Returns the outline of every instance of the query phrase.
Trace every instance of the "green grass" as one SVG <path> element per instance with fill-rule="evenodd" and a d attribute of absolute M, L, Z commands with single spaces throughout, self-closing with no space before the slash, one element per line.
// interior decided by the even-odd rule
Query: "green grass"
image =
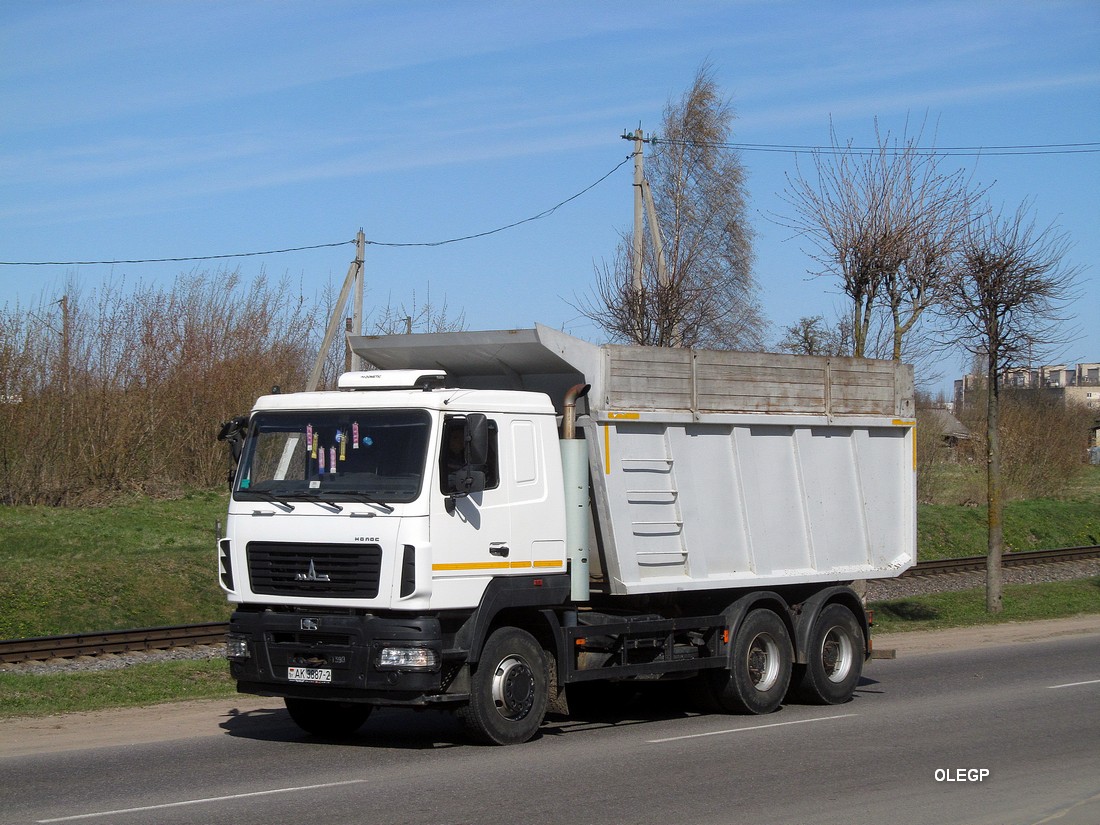
<path fill-rule="evenodd" d="M 101 508 L 0 507 L 0 638 L 16 638 L 211 621 L 227 621 L 231 611 L 216 581 L 215 524 L 219 518 L 224 524 L 227 496 L 219 491 L 201 491 L 172 500 L 134 498 Z"/>
<path fill-rule="evenodd" d="M 1021 551 L 1100 544 L 1100 467 L 1086 467 L 1071 487 L 1067 498 L 1006 502 L 1004 524 L 1006 550 Z M 987 554 L 987 508 L 983 506 L 969 506 L 934 504 L 923 504 L 918 506 L 918 555 L 921 561 Z"/>
<path fill-rule="evenodd" d="M 41 674 L 16 672 L 0 673 L 0 717 L 33 717 L 125 707 L 144 706 L 168 702 L 229 697 L 235 695 L 235 683 L 230 679 L 227 662 L 220 659 L 210 660 L 154 662 L 117 670 Z"/>
<path fill-rule="evenodd" d="M 995 615 L 987 614 L 985 607 L 985 589 L 943 593 L 870 603 L 869 607 L 874 610 L 875 632 L 885 633 L 915 630 L 936 630 L 957 627 L 1063 618 L 1100 613 L 1100 576 L 1088 579 L 1025 585 L 1006 585 L 1003 592 L 1003 612 Z"/>

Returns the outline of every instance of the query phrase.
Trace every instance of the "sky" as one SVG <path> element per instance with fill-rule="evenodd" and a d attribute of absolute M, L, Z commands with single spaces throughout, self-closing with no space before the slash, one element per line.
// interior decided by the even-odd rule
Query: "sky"
<path fill-rule="evenodd" d="M 604 335 L 579 310 L 592 296 L 594 269 L 610 261 L 634 214 L 628 130 L 658 131 L 665 106 L 685 91 L 704 62 L 736 111 L 731 140 L 743 144 L 757 281 L 772 340 L 803 316 L 833 316 L 844 307 L 836 281 L 817 275 L 809 244 L 784 227 L 788 175 L 813 172 L 811 154 L 762 147 L 829 145 L 830 131 L 857 146 L 873 144 L 875 124 L 894 135 L 920 133 L 922 146 L 984 148 L 944 159 L 990 189 L 991 203 L 1013 210 L 1026 201 L 1040 225 L 1054 224 L 1072 243 L 1065 262 L 1081 270 L 1067 344 L 1050 357 L 1071 363 L 1100 360 L 1100 6 L 1097 0 L 873 2 L 556 2 L 337 2 L 272 2 L 3 0 L 0 4 L 0 262 L 0 295 L 0 306 L 32 307 L 60 298 L 70 281 L 87 293 L 106 283 L 166 285 L 182 272 L 238 269 L 247 281 L 262 271 L 311 297 L 340 286 L 354 256 L 354 235 L 364 230 L 367 325 L 386 305 L 443 304 L 470 329 L 530 328 L 536 321 L 599 343 Z M 297 252 L 188 262 L 75 264 L 252 253 L 313 246 Z M 1085 152 L 997 149 L 1091 143 Z M 925 387 L 947 386 L 961 368 L 949 363 Z"/>

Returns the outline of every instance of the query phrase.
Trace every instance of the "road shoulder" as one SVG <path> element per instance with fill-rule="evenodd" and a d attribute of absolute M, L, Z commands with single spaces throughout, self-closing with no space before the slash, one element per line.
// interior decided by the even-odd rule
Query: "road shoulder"
<path fill-rule="evenodd" d="M 875 650 L 894 650 L 899 657 L 963 649 L 1027 643 L 1069 636 L 1088 634 L 1100 634 L 1100 613 L 1069 618 L 1024 622 L 1016 622 L 952 629 L 873 634 Z"/>
<path fill-rule="evenodd" d="M 200 700 L 165 704 L 136 708 L 127 708 L 30 718 L 0 719 L 0 758 L 102 747 L 127 746 L 163 741 L 223 735 L 228 724 L 241 715 L 283 711 L 283 700 L 263 697 L 236 696 L 229 699 Z"/>

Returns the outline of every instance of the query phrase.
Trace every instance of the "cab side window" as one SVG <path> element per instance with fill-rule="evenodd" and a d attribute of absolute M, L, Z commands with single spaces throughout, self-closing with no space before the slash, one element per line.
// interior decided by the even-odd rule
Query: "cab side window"
<path fill-rule="evenodd" d="M 451 474 L 467 465 L 465 438 L 465 416 L 449 416 L 444 421 L 442 447 L 440 457 L 440 480 L 441 492 L 449 494 L 448 479 Z M 484 467 L 480 468 L 485 474 L 485 490 L 499 487 L 498 428 L 495 421 L 489 420 L 488 425 L 488 459 Z"/>

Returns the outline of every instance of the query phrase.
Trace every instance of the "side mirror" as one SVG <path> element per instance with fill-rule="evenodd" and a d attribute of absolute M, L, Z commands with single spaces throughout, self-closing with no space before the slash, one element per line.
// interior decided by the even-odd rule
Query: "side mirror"
<path fill-rule="evenodd" d="M 447 493 L 446 506 L 449 513 L 454 513 L 456 499 L 486 489 L 486 467 L 489 461 L 489 425 L 485 415 L 476 412 L 466 415 L 462 431 L 462 466 L 453 468 L 446 476 L 446 487 Z"/>
<path fill-rule="evenodd" d="M 466 416 L 466 455 L 468 463 L 476 467 L 484 467 L 488 462 L 489 443 L 488 430 L 488 421 L 485 415 L 480 413 L 471 413 Z"/>
<path fill-rule="evenodd" d="M 238 416 L 228 421 L 223 423 L 217 436 L 217 440 L 227 442 L 230 451 L 234 466 L 240 461 L 244 439 L 248 424 L 248 416 Z"/>

